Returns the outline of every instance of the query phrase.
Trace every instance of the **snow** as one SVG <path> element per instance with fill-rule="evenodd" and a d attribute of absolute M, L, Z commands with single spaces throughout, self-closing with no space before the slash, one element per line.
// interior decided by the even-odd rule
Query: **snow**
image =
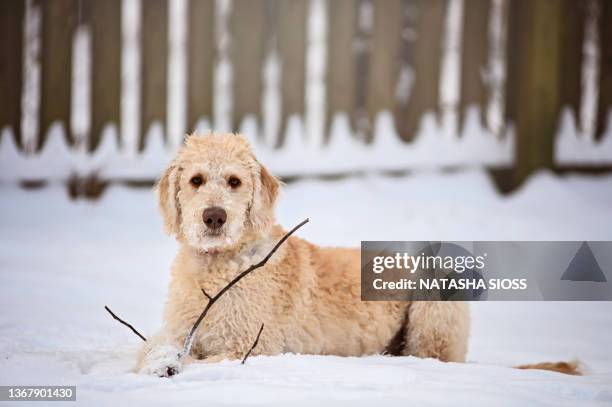
<path fill-rule="evenodd" d="M 496 302 L 472 304 L 473 328 L 467 364 L 442 363 L 431 359 L 374 356 L 359 358 L 295 355 L 250 358 L 243 367 L 238 361 L 190 365 L 177 377 L 163 379 L 131 373 L 140 339 L 106 315 L 104 304 L 137 327 L 147 337 L 161 325 L 162 300 L 169 280 L 169 266 L 178 245 L 164 234 L 152 190 L 112 186 L 99 201 L 69 201 L 64 187 L 54 185 L 38 190 L 24 190 L 11 185 L 0 186 L 0 358 L 0 385 L 64 384 L 77 386 L 77 404 L 86 405 L 267 405 L 372 405 L 375 401 L 390 405 L 424 404 L 429 405 L 543 405 L 612 404 L 612 304 L 607 302 Z M 418 172 L 403 177 L 366 176 L 327 181 L 312 179 L 288 184 L 281 196 L 278 209 L 278 222 L 289 228 L 308 215 L 312 221 L 298 233 L 318 244 L 357 246 L 360 240 L 506 240 L 610 240 L 612 236 L 612 177 L 556 177 L 549 173 L 538 173 L 512 196 L 500 197 L 485 172 L 474 170 L 450 173 Z M 575 377 L 549 372 L 511 369 L 516 364 L 578 359 L 588 368 L 587 376 Z"/>
<path fill-rule="evenodd" d="M 462 137 L 449 136 L 444 129 L 444 124 L 438 123 L 432 113 L 425 114 L 415 140 L 411 143 L 402 142 L 397 134 L 391 113 L 385 111 L 378 113 L 374 125 L 374 143 L 367 145 L 352 134 L 345 114 L 339 113 L 333 118 L 329 143 L 323 144 L 314 143 L 307 133 L 303 119 L 297 115 L 290 115 L 285 130 L 285 141 L 281 149 L 256 135 L 258 128 L 250 117 L 245 118 L 241 126 L 249 138 L 258 142 L 253 145 L 256 154 L 276 175 L 288 177 L 310 175 L 331 175 L 363 171 L 394 171 L 412 169 L 427 169 L 458 166 L 507 166 L 511 164 L 514 151 L 514 135 L 511 131 L 503 137 L 497 137 L 482 127 L 478 120 L 478 109 L 469 109 Z M 41 180 L 62 181 L 75 174 L 85 178 L 94 173 L 107 178 L 130 180 L 154 179 L 175 154 L 176 148 L 174 138 L 165 136 L 162 124 L 158 122 L 152 123 L 147 130 L 145 149 L 136 155 L 129 146 L 129 140 L 122 140 L 122 146 L 117 144 L 117 127 L 110 125 L 103 130 L 101 146 L 90 156 L 85 155 L 81 149 L 71 149 L 66 143 L 65 130 L 61 122 L 55 122 L 49 130 L 47 140 L 39 153 L 28 155 L 17 150 L 12 132 L 5 128 L 0 136 L 0 182 L 13 183 L 20 181 Z M 207 122 L 203 118 L 197 127 L 201 130 L 208 131 Z M 264 134 L 268 131 L 264 122 Z"/>
<path fill-rule="evenodd" d="M 561 116 L 559 133 L 555 140 L 555 158 L 557 162 L 568 165 L 604 166 L 612 164 L 612 110 L 606 121 L 607 125 L 601 140 L 596 140 L 588 134 L 579 130 L 574 117 L 568 109 L 564 109 Z"/>

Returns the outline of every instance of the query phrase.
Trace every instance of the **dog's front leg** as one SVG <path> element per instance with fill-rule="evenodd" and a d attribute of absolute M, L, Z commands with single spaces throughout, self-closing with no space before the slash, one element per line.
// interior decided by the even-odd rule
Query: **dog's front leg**
<path fill-rule="evenodd" d="M 205 305 L 205 297 L 192 281 L 175 278 L 170 285 L 165 311 L 164 323 L 162 329 L 156 334 L 148 339 L 143 346 L 139 355 L 136 372 L 163 377 L 169 377 L 181 371 L 184 364 L 189 363 L 194 359 L 189 355 L 185 355 L 180 361 L 178 355 L 183 349 L 185 339 Z"/>
<path fill-rule="evenodd" d="M 164 328 L 156 335 L 148 339 L 141 350 L 136 371 L 140 373 L 162 377 L 169 377 L 181 371 L 184 363 L 188 363 L 190 360 L 188 355 L 180 361 L 178 355 L 182 348 L 182 345 L 171 332 L 166 332 Z"/>

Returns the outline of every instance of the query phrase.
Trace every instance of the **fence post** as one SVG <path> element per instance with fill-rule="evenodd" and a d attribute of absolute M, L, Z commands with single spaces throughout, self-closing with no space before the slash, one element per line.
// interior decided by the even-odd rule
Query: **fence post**
<path fill-rule="evenodd" d="M 40 122 L 37 149 L 41 149 L 45 143 L 48 129 L 55 121 L 59 121 L 63 124 L 67 141 L 70 145 L 74 141 L 71 132 L 70 124 L 72 69 L 72 45 L 73 37 L 78 21 L 78 2 L 74 0 L 63 0 L 55 1 L 39 0 L 42 12 L 42 18 L 41 81 Z"/>
<path fill-rule="evenodd" d="M 601 140 L 607 127 L 608 116 L 612 103 L 612 3 L 608 0 L 601 0 L 599 4 L 599 52 L 600 56 L 599 77 L 599 95 L 597 111 L 597 126 L 596 137 Z"/>
<path fill-rule="evenodd" d="M 416 38 L 414 42 L 412 54 L 414 77 L 413 85 L 407 104 L 397 112 L 398 129 L 401 138 L 405 140 L 413 140 L 424 112 L 429 112 L 439 113 L 439 80 L 440 74 L 442 38 L 447 5 L 447 0 L 413 0 L 415 10 L 417 14 L 416 25 Z"/>
<path fill-rule="evenodd" d="M 366 136 L 366 141 L 371 142 L 374 136 L 372 132 L 377 113 L 384 110 L 395 111 L 396 107 L 396 88 L 400 70 L 401 41 L 402 37 L 402 0 L 374 0 L 373 24 L 367 80 L 367 106 L 369 127 Z"/>
<path fill-rule="evenodd" d="M 561 55 L 559 64 L 560 72 L 560 108 L 567 106 L 571 109 L 578 126 L 580 125 L 580 104 L 582 92 L 582 71 L 583 49 L 585 34 L 587 0 L 562 0 L 561 18 L 562 22 L 560 25 L 561 33 Z"/>
<path fill-rule="evenodd" d="M 282 96 L 280 136 L 277 145 L 281 146 L 284 142 L 287 124 L 290 117 L 295 114 L 303 116 L 304 110 L 305 84 L 306 22 L 308 11 L 308 0 L 279 0 L 278 5 L 278 16 L 277 39 L 282 68 L 281 79 L 281 92 Z"/>
<path fill-rule="evenodd" d="M 262 95 L 262 69 L 264 61 L 266 22 L 266 0 L 234 0 L 232 7 L 232 14 L 230 20 L 231 44 L 231 57 L 233 69 L 233 111 L 232 126 L 234 131 L 239 131 L 242 120 L 249 114 L 255 114 L 260 127 L 262 123 L 260 102 Z"/>
<path fill-rule="evenodd" d="M 21 0 L 5 0 L 0 2 L 0 126 L 1 130 L 5 125 L 12 129 L 16 143 L 21 147 L 22 145 L 20 126 L 21 114 L 22 70 L 23 32 L 24 8 L 25 2 Z"/>
<path fill-rule="evenodd" d="M 515 86 L 517 82 L 520 51 L 520 29 L 521 27 L 520 22 L 522 17 L 520 4 L 515 4 L 511 1 L 506 5 L 507 19 L 506 46 L 506 74 L 505 87 L 504 120 L 507 125 L 515 122 L 516 118 L 516 112 L 518 92 L 518 88 Z"/>
<path fill-rule="evenodd" d="M 488 89 L 485 84 L 483 75 L 488 63 L 489 37 L 488 32 L 488 26 L 490 15 L 490 0 L 471 0 L 464 3 L 462 30 L 460 95 L 459 106 L 459 135 L 465 123 L 466 109 L 474 106 L 479 108 L 479 122 L 482 127 L 487 127 L 485 119 Z"/>
<path fill-rule="evenodd" d="M 559 64 L 561 53 L 560 29 L 561 23 L 561 0 L 532 1 L 528 0 L 513 0 L 510 5 L 510 31 L 508 61 L 509 81 L 505 87 L 512 90 L 508 95 L 507 104 L 510 116 L 514 120 L 516 135 L 516 152 L 513 182 L 516 186 L 523 181 L 534 171 L 540 168 L 553 168 L 553 148 L 554 138 L 557 130 L 560 95 L 560 73 Z"/>
<path fill-rule="evenodd" d="M 94 151 L 100 144 L 103 127 L 110 123 L 115 123 L 118 129 L 120 128 L 121 80 L 121 0 L 87 0 L 84 4 L 84 12 L 86 21 L 90 26 L 92 37 L 92 69 L 91 114 L 92 120 L 88 144 L 89 151 Z"/>
<path fill-rule="evenodd" d="M 355 90 L 357 85 L 356 80 L 356 53 L 354 45 L 357 21 L 357 10 L 358 4 L 356 0 L 336 0 L 328 3 L 329 7 L 328 20 L 329 33 L 328 38 L 327 68 L 326 87 L 327 97 L 325 133 L 325 140 L 328 141 L 330 136 L 329 132 L 333 116 L 337 113 L 343 112 L 347 114 L 352 127 L 354 127 L 356 100 Z"/>
<path fill-rule="evenodd" d="M 141 135 L 139 145 L 140 152 L 145 148 L 147 134 L 151 125 L 157 121 L 161 122 L 165 134 L 167 130 L 166 124 L 167 116 L 167 69 L 168 47 L 168 5 L 167 0 L 146 0 L 142 5 L 142 31 L 141 36 L 142 42 L 141 79 Z"/>
<path fill-rule="evenodd" d="M 212 119 L 213 111 L 212 107 L 213 87 L 213 70 L 215 63 L 215 52 L 214 37 L 215 21 L 214 0 L 190 0 L 188 18 L 188 59 L 187 68 L 188 84 L 187 88 L 188 100 L 187 105 L 188 131 L 192 132 L 195 128 L 199 119 L 204 118 Z"/>

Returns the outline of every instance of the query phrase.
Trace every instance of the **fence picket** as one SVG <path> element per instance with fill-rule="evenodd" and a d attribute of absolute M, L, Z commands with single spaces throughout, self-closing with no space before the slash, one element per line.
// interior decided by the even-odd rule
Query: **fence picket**
<path fill-rule="evenodd" d="M 399 72 L 399 63 L 401 50 L 402 14 L 402 0 L 374 0 L 373 23 L 367 72 L 367 107 L 369 128 L 366 134 L 366 141 L 372 141 L 374 136 L 372 129 L 378 113 L 385 110 L 396 111 L 396 88 Z"/>
<path fill-rule="evenodd" d="M 103 128 L 108 124 L 113 123 L 120 129 L 121 61 L 121 0 L 108 0 L 104 1 L 86 0 L 84 6 L 85 22 L 90 25 L 92 34 L 92 72 L 91 113 L 92 121 L 88 144 L 89 151 L 94 151 L 100 143 Z"/>
<path fill-rule="evenodd" d="M 465 3 L 463 11 L 462 38 L 461 79 L 459 107 L 459 125 L 460 135 L 465 119 L 466 109 L 471 106 L 479 107 L 479 119 L 481 126 L 485 127 L 485 119 L 486 105 L 488 98 L 488 87 L 484 81 L 484 72 L 487 67 L 489 46 L 488 23 L 490 15 L 490 0 L 472 0 Z"/>
<path fill-rule="evenodd" d="M 141 37 L 142 45 L 141 74 L 141 121 L 139 147 L 140 152 L 144 149 L 147 142 L 146 138 L 149 133 L 151 125 L 157 122 L 161 124 L 164 134 L 166 133 L 166 124 L 167 114 L 166 109 L 167 87 L 168 28 L 168 0 L 147 0 L 143 3 L 142 12 L 142 33 Z"/>
<path fill-rule="evenodd" d="M 612 2 L 605 0 L 599 1 L 599 56 L 600 60 L 599 75 L 599 93 L 597 113 L 596 139 L 601 139 L 607 129 L 609 114 L 612 104 L 612 7 Z"/>
<path fill-rule="evenodd" d="M 413 0 L 413 6 L 418 17 L 416 23 L 415 33 L 416 37 L 413 48 L 413 62 L 414 80 L 411 92 L 406 107 L 397 113 L 398 130 L 401 138 L 405 140 L 411 140 L 415 137 L 421 119 L 424 113 L 429 112 L 439 113 L 439 82 L 441 62 L 441 44 L 444 26 L 444 19 L 447 7 L 447 0 Z"/>
<path fill-rule="evenodd" d="M 327 70 L 327 109 L 324 129 L 326 134 L 324 139 L 328 140 L 331 123 L 335 114 L 342 112 L 347 114 L 353 128 L 355 124 L 356 92 L 356 61 L 355 38 L 357 23 L 357 14 L 358 0 L 338 0 L 329 2 L 328 26 L 329 30 L 328 36 L 329 40 Z"/>
<path fill-rule="evenodd" d="M 214 7 L 214 0 L 190 0 L 188 16 L 188 36 L 187 40 L 188 46 L 187 81 L 187 124 L 189 133 L 195 130 L 198 120 L 203 118 L 212 119 L 213 91 L 213 77 L 215 58 L 214 32 L 215 28 L 214 19 L 215 14 Z"/>
<path fill-rule="evenodd" d="M 234 0 L 232 10 L 232 15 L 230 19 L 231 45 L 231 58 L 233 69 L 233 111 L 232 126 L 234 131 L 239 131 L 242 120 L 248 115 L 253 114 L 257 119 L 258 124 L 261 128 L 261 103 L 263 79 L 262 74 L 265 49 L 266 15 L 266 0 Z"/>
<path fill-rule="evenodd" d="M 559 63 L 561 55 L 560 27 L 561 5 L 560 1 L 512 1 L 509 8 L 520 8 L 520 12 L 511 12 L 511 18 L 520 18 L 509 23 L 517 28 L 513 33 L 516 37 L 512 39 L 520 58 L 509 68 L 516 71 L 512 74 L 513 82 L 507 83 L 507 88 L 514 88 L 512 99 L 508 100 L 508 104 L 516 104 L 512 108 L 516 130 L 517 146 L 516 150 L 514 182 L 518 185 L 533 171 L 540 168 L 553 168 L 553 149 L 559 114 L 559 74 L 560 70 Z"/>
<path fill-rule="evenodd" d="M 563 45 L 561 49 L 561 57 L 559 65 L 560 69 L 560 98 L 559 102 L 561 106 L 569 106 L 576 119 L 576 124 L 580 124 L 580 114 L 581 110 L 580 105 L 582 93 L 582 63 L 577 62 L 583 60 L 583 51 L 585 32 L 587 4 L 587 0 L 562 0 L 561 10 L 562 18 L 564 22 L 561 26 L 560 40 Z"/>
<path fill-rule="evenodd" d="M 40 123 L 37 149 L 41 150 L 47 138 L 47 133 L 54 122 L 59 121 L 63 127 L 66 140 L 71 145 L 74 141 L 70 127 L 71 95 L 72 73 L 71 65 L 72 57 L 72 42 L 74 33 L 77 26 L 79 14 L 78 1 L 74 0 L 50 1 L 38 0 L 42 10 L 42 18 L 41 81 Z"/>
<path fill-rule="evenodd" d="M 0 123 L 0 130 L 6 125 L 11 128 L 17 143 L 21 148 L 22 144 L 20 127 L 21 117 L 22 68 L 23 36 L 23 27 L 25 4 L 24 0 L 7 0 L 0 2 Z"/>
<path fill-rule="evenodd" d="M 277 41 L 282 68 L 281 79 L 281 120 L 280 133 L 277 145 L 280 146 L 284 143 L 289 119 L 293 114 L 303 117 L 305 101 L 305 82 L 306 24 L 308 0 L 281 0 L 276 3 L 278 8 L 277 17 Z"/>

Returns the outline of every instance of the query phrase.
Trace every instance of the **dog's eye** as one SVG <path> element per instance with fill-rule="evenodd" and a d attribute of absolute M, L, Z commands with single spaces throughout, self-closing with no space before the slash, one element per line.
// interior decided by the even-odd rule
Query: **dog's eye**
<path fill-rule="evenodd" d="M 241 180 L 238 178 L 234 176 L 231 176 L 228 180 L 228 186 L 229 184 L 232 188 L 236 188 L 240 186 L 241 184 Z"/>
<path fill-rule="evenodd" d="M 190 179 L 190 183 L 194 186 L 198 187 L 198 186 L 202 185 L 203 181 L 202 177 L 198 175 L 196 175 Z"/>

